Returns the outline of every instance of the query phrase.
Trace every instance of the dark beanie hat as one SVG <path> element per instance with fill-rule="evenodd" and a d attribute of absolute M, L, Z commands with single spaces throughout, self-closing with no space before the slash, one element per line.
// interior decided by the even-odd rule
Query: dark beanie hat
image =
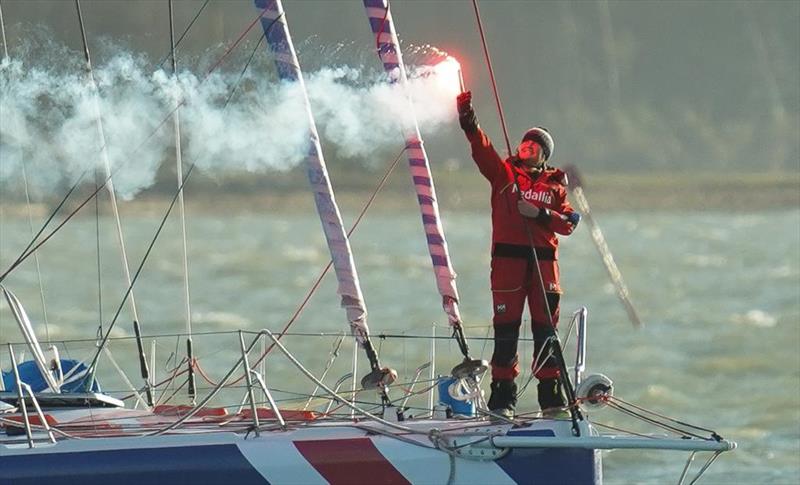
<path fill-rule="evenodd" d="M 554 150 L 554 142 L 552 137 L 547 129 L 543 127 L 533 127 L 526 131 L 521 141 L 532 140 L 539 144 L 544 149 L 545 160 L 549 160 Z"/>

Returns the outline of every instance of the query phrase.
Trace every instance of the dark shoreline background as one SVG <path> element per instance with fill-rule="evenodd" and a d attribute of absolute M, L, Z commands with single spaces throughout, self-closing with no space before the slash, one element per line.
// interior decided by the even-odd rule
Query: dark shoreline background
<path fill-rule="evenodd" d="M 669 173 L 604 173 L 583 177 L 584 190 L 593 210 L 598 212 L 620 210 L 636 210 L 747 211 L 800 208 L 800 172 L 787 173 L 781 172 L 753 173 L 706 172 L 690 174 L 678 171 Z M 185 203 L 190 214 L 225 214 L 269 212 L 306 212 L 315 210 L 305 177 L 300 169 L 288 173 L 269 176 L 240 175 L 218 180 L 196 172 L 185 188 Z M 435 174 L 437 194 L 442 212 L 488 210 L 488 183 L 470 167 Z M 350 169 L 342 171 L 331 170 L 330 175 L 338 203 L 345 214 L 360 210 L 378 185 L 383 172 Z M 383 212 L 416 210 L 416 200 L 405 165 L 398 165 L 370 209 Z M 133 201 L 120 201 L 123 212 L 139 214 L 164 213 L 176 189 L 164 181 L 140 194 Z M 0 206 L 5 217 L 27 216 L 24 193 L 4 191 L 0 192 Z M 34 216 L 45 217 L 62 197 L 53 195 L 43 202 L 41 197 L 32 197 L 31 209 Z M 91 191 L 88 186 L 70 198 L 72 208 L 76 207 Z M 107 213 L 106 193 L 102 191 L 100 210 Z M 94 215 L 93 202 L 91 210 L 84 207 L 81 216 Z"/>

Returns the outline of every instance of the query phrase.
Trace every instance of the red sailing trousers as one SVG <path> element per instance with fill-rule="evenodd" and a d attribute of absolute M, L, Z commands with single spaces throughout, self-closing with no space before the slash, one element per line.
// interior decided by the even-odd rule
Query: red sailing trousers
<path fill-rule="evenodd" d="M 517 347 L 522 315 L 527 300 L 531 319 L 534 342 L 534 361 L 532 365 L 536 379 L 554 378 L 559 376 L 559 370 L 555 358 L 542 355 L 542 349 L 550 333 L 550 319 L 548 319 L 538 275 L 534 269 L 534 264 L 529 247 L 507 244 L 496 243 L 493 251 L 491 265 L 491 281 L 493 300 L 494 351 L 491 362 L 493 380 L 510 380 L 519 375 L 520 371 Z M 559 268 L 553 252 L 550 248 L 537 248 L 539 266 L 552 319 L 552 324 L 556 327 L 559 316 L 559 303 L 561 291 L 559 283 Z"/>

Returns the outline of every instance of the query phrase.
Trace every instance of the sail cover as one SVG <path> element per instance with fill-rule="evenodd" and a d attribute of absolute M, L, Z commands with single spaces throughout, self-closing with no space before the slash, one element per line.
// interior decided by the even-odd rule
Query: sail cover
<path fill-rule="evenodd" d="M 308 120 L 309 150 L 306 158 L 307 174 L 312 189 L 317 210 L 320 217 L 338 282 L 337 292 L 341 298 L 341 305 L 346 311 L 352 333 L 362 346 L 369 333 L 367 322 L 367 313 L 350 245 L 332 189 L 323 155 L 317 130 L 305 86 L 304 80 L 288 28 L 285 14 L 280 0 L 255 0 L 255 6 L 262 10 L 261 23 L 268 45 L 274 56 L 279 77 L 282 81 L 296 83 L 300 88 L 299 93 L 303 98 Z"/>
<path fill-rule="evenodd" d="M 378 53 L 391 83 L 400 83 L 402 90 L 408 101 L 409 116 L 404 118 L 402 129 L 405 140 L 409 167 L 416 191 L 429 251 L 435 275 L 438 290 L 443 299 L 443 306 L 451 324 L 461 324 L 461 319 L 458 308 L 458 294 L 455 280 L 456 275 L 452 266 L 442 225 L 432 175 L 407 85 L 408 81 L 395 29 L 387 0 L 363 0 L 372 30 L 376 37 Z"/>

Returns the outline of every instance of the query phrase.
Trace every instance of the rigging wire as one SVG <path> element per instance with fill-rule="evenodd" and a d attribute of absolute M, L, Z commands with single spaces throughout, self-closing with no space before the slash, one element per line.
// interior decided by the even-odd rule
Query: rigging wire
<path fill-rule="evenodd" d="M 208 71 L 207 75 L 201 82 L 205 80 L 223 61 L 244 38 L 249 32 L 261 19 L 266 14 L 269 7 L 267 6 L 259 12 L 259 15 L 248 25 L 246 29 L 242 31 L 238 38 L 229 46 L 223 54 L 212 66 Z M 276 19 L 270 25 L 267 30 L 278 20 Z"/>
<path fill-rule="evenodd" d="M 404 332 L 399 334 L 386 333 L 374 334 L 377 339 L 407 339 L 416 340 L 421 339 L 432 340 L 444 340 L 449 341 L 453 339 L 448 335 L 441 335 L 435 336 L 419 334 L 409 334 Z M 287 336 L 312 337 L 316 338 L 335 337 L 340 337 L 340 332 L 331 333 L 325 332 L 286 332 L 279 335 Z M 216 336 L 237 334 L 239 331 L 210 331 L 206 332 L 195 332 L 194 336 Z M 76 344 L 93 342 L 95 339 L 83 338 L 78 339 L 59 339 L 56 343 L 63 344 Z M 183 333 L 166 333 L 164 334 L 156 334 L 144 335 L 145 337 L 157 339 L 162 338 L 181 337 L 186 335 Z M 124 341 L 136 338 L 130 335 L 109 338 L 110 342 Z M 476 340 L 489 342 L 493 339 L 489 336 L 485 337 L 470 337 L 470 340 Z M 259 333 L 255 331 L 242 330 L 246 335 L 255 335 Z M 525 342 L 532 342 L 532 338 L 522 338 L 521 336 L 520 341 Z M 9 342 L 13 344 L 24 344 L 24 342 Z"/>
<path fill-rule="evenodd" d="M 222 109 L 225 110 L 234 96 L 238 87 L 254 57 L 255 53 L 265 38 L 267 33 L 283 15 L 282 13 L 269 24 L 260 38 L 256 46 L 252 51 L 230 93 Z M 195 389 L 194 376 L 195 367 L 199 367 L 194 358 L 193 354 L 191 337 L 192 336 L 190 322 L 187 327 L 187 332 L 189 336 L 187 340 L 187 368 L 189 384 L 189 393 L 194 404 Z M 188 303 L 188 281 L 186 282 L 187 300 L 187 312 L 189 312 Z M 185 223 L 184 224 L 184 252 L 186 246 Z M 173 72 L 175 72 L 174 58 L 173 56 Z M 259 363 L 264 359 L 259 359 L 253 366 Z M 208 381 L 206 374 L 201 375 Z M 186 273 L 188 278 L 188 267 Z M 173 4 L 170 0 L 170 6 Z M 189 315 L 186 319 L 190 319 Z"/>
<path fill-rule="evenodd" d="M 668 424 L 657 420 L 639 412 L 632 410 L 610 400 L 608 402 L 608 406 L 630 416 L 651 424 L 655 426 L 674 433 L 684 438 L 689 438 L 689 437 L 707 440 L 708 438 Z"/>
<path fill-rule="evenodd" d="M 507 156 L 512 156 L 512 151 L 503 109 L 498 90 L 490 55 L 487 44 L 477 0 L 472 0 L 472 2 L 478 26 L 485 58 L 496 103 L 496 105 L 504 136 L 507 150 Z"/>
<path fill-rule="evenodd" d="M 71 212 L 65 218 L 62 222 L 41 241 L 37 244 L 37 240 L 67 201 L 70 195 L 77 187 L 88 171 L 84 171 L 79 177 L 30 242 L 11 266 L 0 275 L 0 283 L 26 259 L 30 256 L 48 240 L 89 202 L 93 199 L 110 180 L 113 175 L 128 165 L 139 150 L 147 144 L 150 140 L 172 116 L 174 109 L 169 111 L 159 123 L 137 146 L 130 154 L 129 158 L 119 163 L 106 178 L 103 184 L 85 199 Z M 206 81 L 213 72 L 256 24 L 259 19 L 264 15 L 265 9 L 258 14 L 253 22 L 247 26 L 239 37 L 233 42 L 219 59 L 206 73 L 204 77 L 200 80 L 200 84 Z M 188 101 L 184 98 L 179 105 L 180 107 Z M 105 149 L 107 145 L 103 144 L 98 150 Z"/>
<path fill-rule="evenodd" d="M 574 405 L 576 401 L 575 390 L 566 372 L 567 368 L 556 332 L 556 328 L 547 295 L 531 230 L 527 221 L 523 221 L 531 251 L 531 260 L 533 264 L 541 292 L 542 302 L 554 340 L 554 344 L 550 346 L 556 358 L 559 369 L 559 377 L 570 405 L 573 433 L 579 435 L 578 419 L 582 419 L 580 410 Z M 472 1 L 487 66 L 504 135 L 509 158 L 512 154 L 507 129 L 493 68 L 480 13 L 477 0 Z M 515 175 L 513 182 L 518 198 L 522 201 L 522 194 Z"/>
<path fill-rule="evenodd" d="M 100 95 L 98 86 L 94 77 L 89 48 L 82 12 L 79 0 L 75 0 L 76 9 L 86 64 L 87 75 L 92 95 L 92 99 L 95 112 L 98 140 L 101 147 L 100 153 L 105 174 L 109 176 L 105 185 L 108 193 L 116 228 L 116 234 L 122 262 L 123 275 L 129 289 L 128 293 L 130 308 L 132 313 L 134 330 L 137 337 L 137 342 L 140 353 L 141 361 L 145 362 L 144 357 L 141 353 L 141 340 L 139 328 L 140 320 L 136 303 L 132 280 L 120 215 L 112 173 L 110 158 L 108 152 L 100 102 Z M 144 370 L 142 376 L 145 381 L 148 400 L 148 405 L 152 405 L 152 395 L 150 383 L 147 374 Z M 94 382 L 94 370 L 92 370 L 86 391 L 90 390 Z M 101 342 L 95 361 L 99 356 L 100 350 L 104 349 L 104 342 Z M 97 231 L 99 235 L 99 212 L 95 211 L 97 215 L 96 223 L 98 227 Z M 95 204 L 97 209 L 98 203 L 95 197 Z M 97 274 L 101 276 L 100 267 Z M 102 308 L 102 300 L 98 302 Z M 99 251 L 99 237 L 97 246 Z"/>
<path fill-rule="evenodd" d="M 21 174 L 23 179 L 24 191 L 26 202 L 28 225 L 31 236 L 34 236 L 32 208 L 25 160 L 22 148 L 20 148 L 21 162 Z M 51 341 L 44 288 L 38 254 L 34 257 L 43 315 L 47 343 L 49 344 Z M 2 5 L 0 2 L 0 32 L 2 32 L 3 52 L 4 56 L 3 61 L 8 62 L 10 58 L 5 28 L 5 23 L 2 11 Z"/>
<path fill-rule="evenodd" d="M 96 123 L 101 150 L 100 150 L 105 172 L 109 177 L 105 186 L 108 192 L 116 227 L 117 242 L 120 248 L 124 276 L 127 284 L 131 286 L 131 277 L 126 248 L 122 229 L 122 225 L 113 180 L 111 167 L 103 125 L 99 99 L 99 90 L 94 77 L 87 37 L 80 4 L 80 0 L 75 0 L 75 4 L 78 18 L 88 77 L 92 91 L 96 117 Z M 134 295 L 132 292 L 130 298 L 131 309 L 134 320 L 140 321 Z"/>
<path fill-rule="evenodd" d="M 45 326 L 46 340 L 49 345 L 51 341 L 49 329 L 49 322 L 47 310 L 44 286 L 41 272 L 40 261 L 38 254 L 34 256 L 34 260 L 36 271 L 42 308 L 42 315 Z M 25 161 L 23 160 L 21 165 L 22 175 L 24 183 L 24 189 L 26 201 L 28 226 L 32 237 L 34 232 L 33 225 L 33 220 L 30 195 L 29 194 L 29 185 L 27 175 L 27 171 L 25 165 Z"/>
<path fill-rule="evenodd" d="M 93 384 L 96 371 L 96 364 L 101 351 L 106 344 L 128 297 L 132 295 L 133 287 L 137 280 L 166 222 L 169 215 L 177 200 L 180 189 L 182 189 L 192 172 L 194 165 L 193 163 L 187 171 L 182 183 L 175 195 L 172 199 L 167 210 L 158 227 L 154 237 L 151 241 L 133 277 L 113 318 L 110 323 L 108 328 L 98 349 L 88 368 L 91 374 L 88 380 L 88 389 Z"/>
<path fill-rule="evenodd" d="M 188 392 L 191 402 L 195 401 L 195 382 L 191 363 L 193 359 L 192 324 L 189 276 L 188 247 L 187 239 L 183 182 L 183 168 L 181 142 L 180 115 L 180 94 L 176 91 L 175 102 L 176 106 L 173 114 L 174 126 L 176 172 L 178 188 L 178 209 L 181 233 L 182 251 L 185 326 L 187 334 L 186 344 L 188 364 Z M 180 89 L 177 73 L 177 61 L 175 53 L 176 44 L 174 37 L 174 17 L 173 0 L 169 0 L 168 4 L 169 16 L 169 27 L 172 75 L 176 90 Z"/>
<path fill-rule="evenodd" d="M 355 221 L 347 233 L 348 239 L 357 228 L 359 224 L 381 190 L 385 185 L 389 177 L 394 170 L 403 154 L 407 150 L 404 146 L 386 171 L 360 212 Z M 280 333 L 275 334 L 279 341 L 281 338 L 296 320 L 304 309 L 306 305 L 316 291 L 333 264 L 332 260 L 329 261 L 307 293 L 305 297 L 293 314 Z M 273 342 L 252 365 L 255 365 L 261 362 L 273 348 L 275 344 Z"/>
<path fill-rule="evenodd" d="M 4 20 L 2 12 L 2 3 L 0 0 L 0 32 L 2 35 L 2 39 L 4 50 L 4 60 L 7 60 L 9 58 L 7 41 Z"/>
<path fill-rule="evenodd" d="M 267 34 L 262 34 L 253 50 L 252 51 L 244 67 L 240 73 L 239 76 L 234 84 L 234 86 L 225 102 L 223 106 L 223 110 L 226 109 L 230 102 L 233 98 L 236 93 L 239 86 L 243 78 L 245 73 L 252 61 L 257 51 L 265 39 Z M 268 31 L 271 27 L 278 20 L 277 17 L 267 29 Z"/>
<path fill-rule="evenodd" d="M 353 234 L 380 191 L 385 185 L 389 177 L 395 168 L 406 149 L 405 146 L 392 162 L 365 204 L 351 227 L 347 233 L 348 238 Z M 330 260 L 315 281 L 298 307 L 281 332 L 272 334 L 279 340 L 285 335 L 292 335 L 286 332 L 300 315 L 309 301 L 334 263 Z M 263 361 L 275 346 L 275 343 L 271 343 L 251 365 L 254 367 Z M 234 385 L 240 382 L 245 376 L 241 376 L 228 385 Z M 200 371 L 199 371 L 207 381 L 209 378 Z M 195 362 L 194 365 L 199 368 L 199 362 Z M 383 339 L 383 333 L 378 337 Z"/>
<path fill-rule="evenodd" d="M 96 253 L 97 285 L 98 311 L 98 323 L 97 336 L 98 344 L 103 332 L 103 313 L 102 284 L 100 230 L 100 204 L 99 197 L 94 197 L 95 207 L 95 233 Z M 95 190 L 99 192 L 98 173 L 95 168 L 94 175 L 94 182 Z M 35 253 L 33 257 L 37 257 Z"/>
<path fill-rule="evenodd" d="M 78 178 L 52 212 L 39 230 L 34 236 L 18 257 L 0 277 L 0 283 L 17 267 L 40 247 L 43 243 L 37 244 L 34 248 L 34 245 L 39 237 L 54 218 L 69 198 L 72 193 L 78 186 L 80 182 L 87 172 L 85 170 Z M 83 202 L 79 207 L 83 207 L 101 189 L 97 189 L 92 195 Z M 65 220 L 59 227 L 66 222 Z M 49 238 L 48 236 L 45 240 Z"/>
<path fill-rule="evenodd" d="M 173 53 L 175 49 L 179 46 L 182 41 L 199 17 L 207 5 L 209 4 L 210 0 L 206 0 L 203 4 L 199 9 L 184 31 L 178 39 L 174 44 L 170 51 L 156 64 L 156 69 L 160 69 L 163 65 L 170 57 Z"/>
<path fill-rule="evenodd" d="M 670 417 L 642 407 L 632 403 L 624 400 L 616 396 L 610 396 L 610 399 L 631 407 L 640 411 L 651 414 L 658 417 L 672 422 L 680 425 L 692 428 L 698 430 L 707 432 L 712 433 L 712 437 L 714 436 L 718 436 L 714 430 L 690 424 Z"/>

